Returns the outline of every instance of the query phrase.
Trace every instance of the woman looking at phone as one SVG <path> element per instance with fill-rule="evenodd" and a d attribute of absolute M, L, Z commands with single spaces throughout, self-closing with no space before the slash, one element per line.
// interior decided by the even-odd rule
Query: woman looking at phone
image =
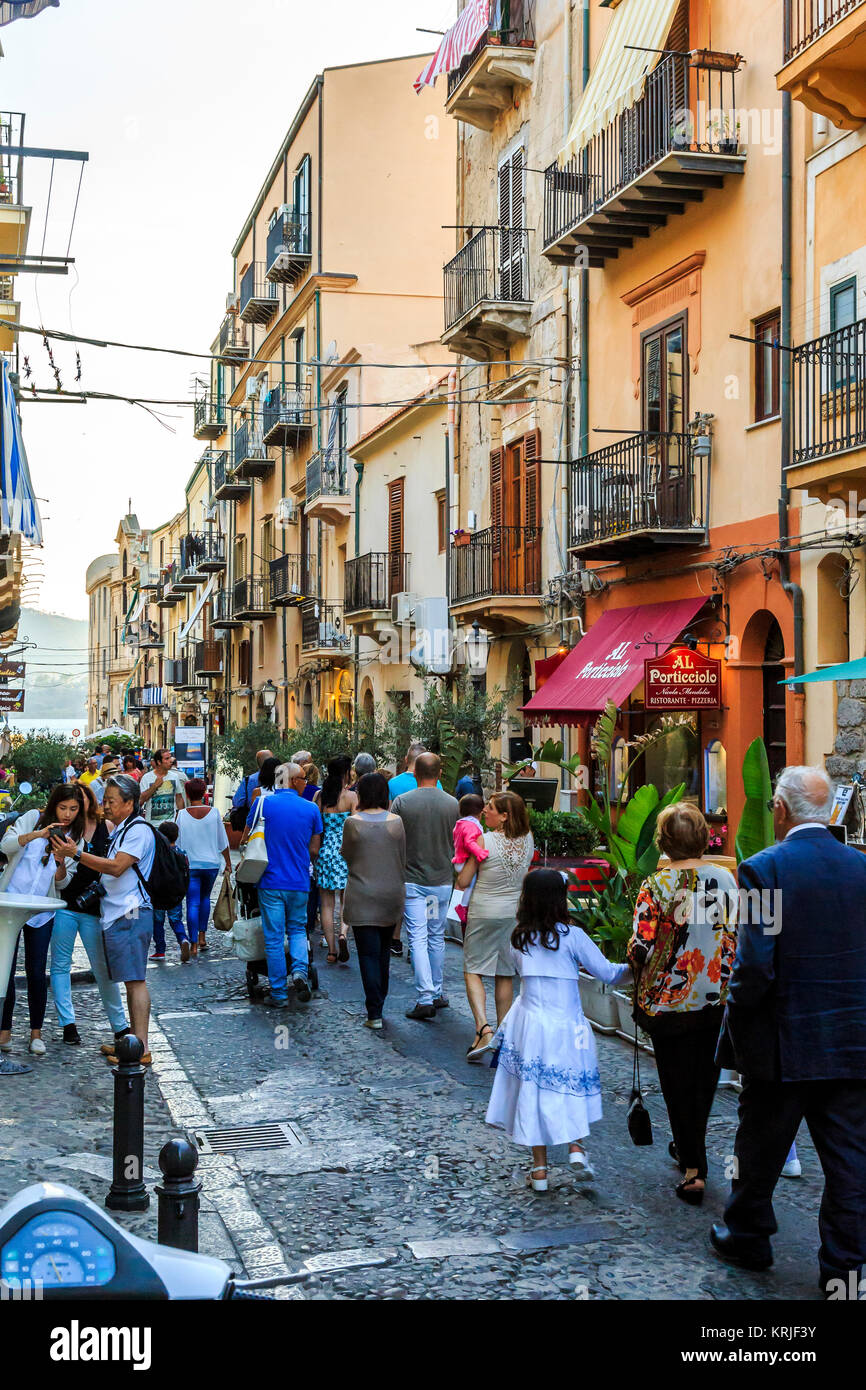
<path fill-rule="evenodd" d="M 58 897 L 60 890 L 69 883 L 70 874 L 63 857 L 55 855 L 50 842 L 51 833 L 65 834 L 77 841 L 82 838 L 85 816 L 84 796 L 78 784 L 66 784 L 53 789 L 44 811 L 32 810 L 24 813 L 6 832 L 0 842 L 0 850 L 9 861 L 0 878 L 0 891 L 23 897 Z M 47 1001 L 47 982 L 46 968 L 54 914 L 42 911 L 26 922 L 16 942 L 0 1026 L 0 1051 L 11 1051 L 11 1030 L 15 1001 L 15 977 L 19 944 L 23 933 L 30 1029 L 29 1052 L 40 1058 L 47 1050 L 41 1036 Z"/>

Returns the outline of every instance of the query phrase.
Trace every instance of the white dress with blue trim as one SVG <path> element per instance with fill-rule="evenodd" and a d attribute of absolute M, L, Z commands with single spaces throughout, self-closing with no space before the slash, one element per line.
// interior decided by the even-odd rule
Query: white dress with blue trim
<path fill-rule="evenodd" d="M 497 1032 L 494 1046 L 498 1051 L 493 1087 L 486 1117 L 487 1124 L 504 1130 L 518 1145 L 535 1146 L 569 1143 L 583 1139 L 602 1115 L 601 1084 L 593 1033 L 583 1014 L 578 983 L 580 966 L 605 983 L 615 984 L 631 974 L 629 965 L 612 965 L 580 927 L 559 925 L 560 945 L 555 952 L 533 943 L 525 953 L 513 951 L 514 966 L 521 981 L 521 992 Z"/>

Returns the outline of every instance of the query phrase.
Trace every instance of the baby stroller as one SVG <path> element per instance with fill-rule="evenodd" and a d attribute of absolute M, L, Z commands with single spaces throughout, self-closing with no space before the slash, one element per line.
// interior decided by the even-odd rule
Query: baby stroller
<path fill-rule="evenodd" d="M 245 962 L 245 983 L 250 1002 L 261 1002 L 268 994 L 267 967 L 257 890 L 253 884 L 235 884 L 236 915 L 232 935 L 232 950 L 236 957 Z M 314 962 L 309 930 L 307 930 L 307 943 L 308 974 L 311 990 L 316 991 L 319 985 L 318 972 Z"/>

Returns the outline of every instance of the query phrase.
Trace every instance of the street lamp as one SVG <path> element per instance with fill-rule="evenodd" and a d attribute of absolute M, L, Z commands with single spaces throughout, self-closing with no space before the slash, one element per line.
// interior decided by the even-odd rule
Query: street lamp
<path fill-rule="evenodd" d="M 481 629 L 477 620 L 472 623 L 470 632 L 465 641 L 467 661 L 473 681 L 482 681 L 485 675 L 489 656 L 489 634 Z"/>
<path fill-rule="evenodd" d="M 203 694 L 199 702 L 199 710 L 203 720 L 206 720 L 210 711 L 211 703 L 209 697 L 205 694 Z"/>
<path fill-rule="evenodd" d="M 274 711 L 278 696 L 278 691 L 272 680 L 270 678 L 263 684 L 261 692 L 261 697 L 269 719 L 273 719 L 274 715 Z"/>

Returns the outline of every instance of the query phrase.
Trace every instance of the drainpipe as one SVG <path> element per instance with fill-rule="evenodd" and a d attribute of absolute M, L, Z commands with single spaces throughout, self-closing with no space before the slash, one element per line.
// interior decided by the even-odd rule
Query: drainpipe
<path fill-rule="evenodd" d="M 801 586 L 790 578 L 790 558 L 787 552 L 789 537 L 789 493 L 786 470 L 791 456 L 792 393 L 791 332 L 792 278 L 792 232 L 793 214 L 792 191 L 792 99 L 789 93 L 782 93 L 782 267 L 780 381 L 781 434 L 781 471 L 779 504 L 780 574 L 783 589 L 792 599 L 794 624 L 794 675 L 802 675 L 804 671 L 804 598 Z M 793 685 L 791 689 L 798 703 L 797 722 L 802 723 L 805 694 L 802 685 Z"/>
<path fill-rule="evenodd" d="M 580 457 L 588 453 L 589 356 L 589 291 L 588 268 L 584 268 L 581 273 L 580 337 L 579 346 L 580 359 L 579 365 Z M 590 46 L 590 12 L 588 4 L 584 4 L 582 10 L 582 77 L 581 90 L 584 90 L 589 80 L 590 72 L 589 50 Z"/>
<path fill-rule="evenodd" d="M 360 555 L 360 521 L 361 487 L 364 471 L 364 461 L 354 459 L 354 466 L 356 473 L 355 489 L 354 546 L 355 558 Z M 357 723 L 358 711 L 359 685 L 359 636 L 356 630 L 354 637 L 354 656 L 353 715 Z"/>

